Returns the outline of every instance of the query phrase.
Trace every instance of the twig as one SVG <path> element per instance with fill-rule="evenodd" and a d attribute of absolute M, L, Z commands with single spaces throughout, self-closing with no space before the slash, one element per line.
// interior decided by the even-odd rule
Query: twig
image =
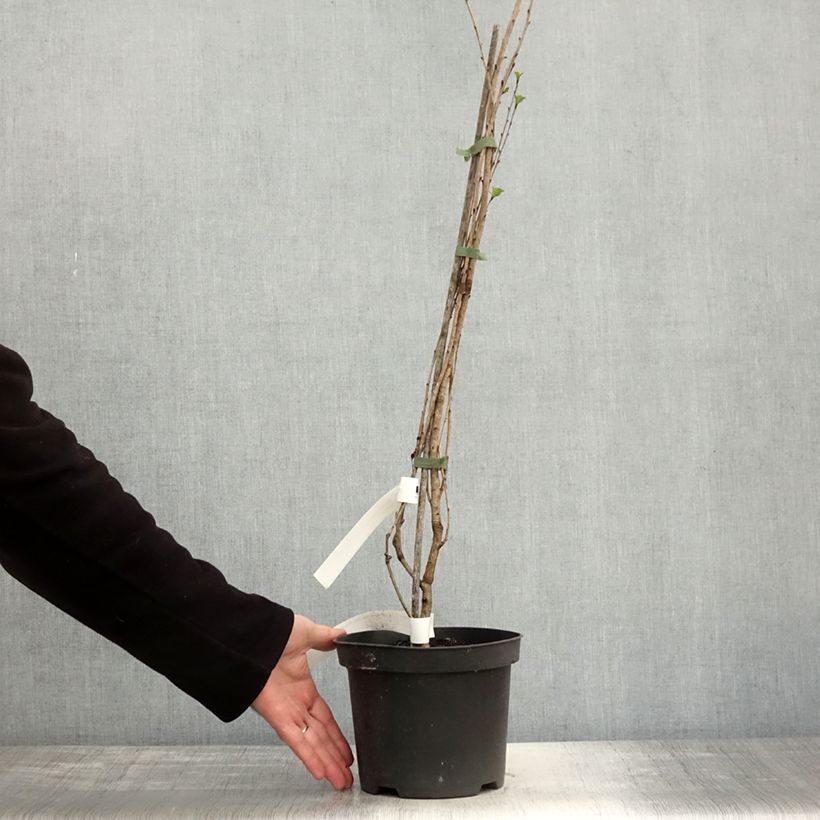
<path fill-rule="evenodd" d="M 390 536 L 389 533 L 385 536 L 385 551 L 384 556 L 390 580 L 397 595 L 400 603 L 407 615 L 410 616 L 410 611 L 406 604 L 396 581 L 391 564 L 392 557 L 389 552 L 389 542 Z"/>
<path fill-rule="evenodd" d="M 500 70 L 501 63 L 505 57 L 506 52 L 512 32 L 515 26 L 520 11 L 522 0 L 516 0 L 502 40 L 493 68 L 493 72 L 497 76 Z M 495 98 L 500 94 L 500 88 L 496 90 Z"/>
<path fill-rule="evenodd" d="M 475 17 L 469 0 L 464 0 L 471 18 L 474 30 L 479 47 L 482 64 L 487 70 L 487 60 L 485 59 L 483 45 L 478 29 Z"/>
<path fill-rule="evenodd" d="M 396 557 L 409 576 L 412 577 L 413 571 L 406 559 L 403 552 L 401 542 L 401 534 L 404 517 L 405 504 L 402 504 L 397 512 L 393 525 L 387 535 L 388 539 L 392 538 L 393 547 L 396 553 Z"/>
<path fill-rule="evenodd" d="M 519 84 L 519 80 L 517 77 L 515 82 L 507 109 L 505 119 L 500 136 L 498 140 L 498 148 L 495 153 L 492 169 L 493 176 L 497 167 L 500 162 L 501 155 L 507 140 L 518 105 L 515 103 L 515 99 Z"/>
<path fill-rule="evenodd" d="M 531 16 L 534 0 L 530 0 L 528 5 L 522 30 L 517 42 L 516 48 L 509 62 L 505 73 L 499 87 L 501 90 L 507 82 L 513 70 L 523 42 L 525 34 L 531 23 Z"/>

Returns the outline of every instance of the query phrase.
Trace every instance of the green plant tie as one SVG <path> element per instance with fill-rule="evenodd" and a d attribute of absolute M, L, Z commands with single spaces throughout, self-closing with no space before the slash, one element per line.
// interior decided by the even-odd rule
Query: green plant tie
<path fill-rule="evenodd" d="M 479 260 L 487 260 L 488 258 L 479 248 L 468 246 L 457 246 L 455 253 L 456 256 L 473 258 Z"/>
<path fill-rule="evenodd" d="M 448 457 L 426 457 L 418 456 L 413 459 L 413 467 L 431 470 L 435 469 L 440 470 L 446 470 L 448 465 Z"/>
<path fill-rule="evenodd" d="M 464 157 L 465 161 L 469 161 L 473 156 L 488 147 L 497 148 L 497 143 L 492 135 L 487 135 L 477 140 L 473 145 L 466 149 L 457 148 L 456 153 L 460 156 Z"/>

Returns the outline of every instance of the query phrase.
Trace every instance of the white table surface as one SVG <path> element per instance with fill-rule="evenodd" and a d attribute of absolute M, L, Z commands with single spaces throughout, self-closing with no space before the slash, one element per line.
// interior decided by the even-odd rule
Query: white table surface
<path fill-rule="evenodd" d="M 820 737 L 770 739 L 546 743 L 512 744 L 508 747 L 506 787 L 468 798 L 430 801 L 368 795 L 357 788 L 341 794 L 312 779 L 286 749 L 278 746 L 123 747 L 79 746 L 0 747 L 0 817 L 197 817 L 380 818 L 645 817 L 808 816 L 820 818 Z"/>

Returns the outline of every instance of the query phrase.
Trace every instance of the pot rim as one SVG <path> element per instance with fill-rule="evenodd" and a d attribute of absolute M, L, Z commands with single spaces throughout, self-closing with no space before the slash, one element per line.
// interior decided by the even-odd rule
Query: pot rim
<path fill-rule="evenodd" d="M 456 645 L 433 646 L 425 647 L 425 651 L 470 651 L 478 647 L 485 647 L 502 644 L 520 639 L 522 634 L 514 631 L 488 627 L 436 627 L 436 634 L 446 636 L 452 629 L 461 632 L 497 633 L 491 640 L 478 640 L 472 643 Z M 334 643 L 342 643 L 347 646 L 376 647 L 399 651 L 412 651 L 421 648 L 410 644 L 405 646 L 386 642 L 395 639 L 386 637 L 383 641 L 369 640 L 365 637 L 357 636 L 374 636 L 378 635 L 393 636 L 409 639 L 408 635 L 390 630 L 364 630 L 344 635 L 334 640 Z"/>
<path fill-rule="evenodd" d="M 386 630 L 369 630 L 336 639 L 337 656 L 340 664 L 350 670 L 404 674 L 441 674 L 482 671 L 510 666 L 519 659 L 521 635 L 513 631 L 475 627 L 444 627 L 435 629 L 437 636 L 465 640 L 464 644 L 424 647 L 396 644 L 397 639 L 407 640 L 408 636 L 398 632 Z"/>

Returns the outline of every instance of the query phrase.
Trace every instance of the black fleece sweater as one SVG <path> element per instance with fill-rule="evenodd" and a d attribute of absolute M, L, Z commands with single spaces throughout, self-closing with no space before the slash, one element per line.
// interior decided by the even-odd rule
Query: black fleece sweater
<path fill-rule="evenodd" d="M 17 580 L 154 669 L 226 722 L 245 712 L 264 686 L 289 637 L 293 623 L 293 612 L 258 595 L 245 593 L 230 585 L 214 566 L 197 559 L 175 541 L 109 473 L 104 464 L 80 444 L 62 422 L 32 402 L 32 375 L 20 355 L 0 344 L 0 563 Z"/>

